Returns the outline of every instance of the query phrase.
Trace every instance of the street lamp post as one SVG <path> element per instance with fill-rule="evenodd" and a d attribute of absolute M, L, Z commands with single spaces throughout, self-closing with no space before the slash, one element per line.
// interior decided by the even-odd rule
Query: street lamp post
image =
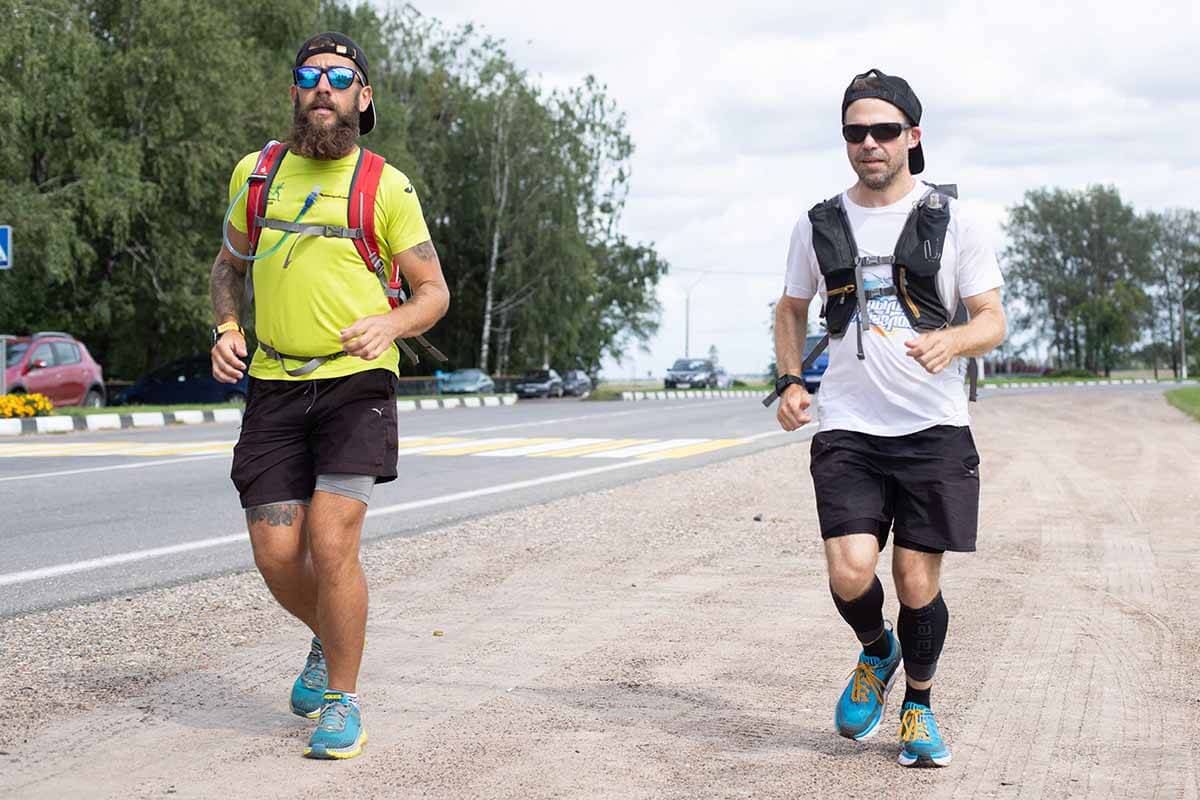
<path fill-rule="evenodd" d="M 1186 294 L 1181 298 L 1180 307 L 1180 335 L 1181 357 L 1181 381 L 1188 381 L 1188 371 L 1186 341 L 1186 308 L 1184 300 Z"/>
<path fill-rule="evenodd" d="M 690 298 L 692 290 L 704 280 L 704 275 L 685 290 L 685 349 L 684 358 L 690 358 Z"/>

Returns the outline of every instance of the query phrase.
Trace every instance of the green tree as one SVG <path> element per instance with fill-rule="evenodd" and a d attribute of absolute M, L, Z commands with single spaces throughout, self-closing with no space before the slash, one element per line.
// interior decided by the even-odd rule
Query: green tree
<path fill-rule="evenodd" d="M 0 123 L 0 216 L 13 223 L 20 260 L 1 285 L 0 328 L 14 330 L 41 327 L 65 328 L 82 337 L 112 375 L 132 375 L 167 358 L 206 347 L 208 323 L 207 268 L 217 247 L 228 173 L 236 160 L 287 125 L 287 106 L 262 103 L 264 89 L 287 92 L 286 48 L 294 47 L 300 27 L 317 19 L 316 2 L 194 4 L 181 0 L 98 0 L 81 3 L 8 1 L 3 18 L 13 21 L 0 45 L 0 66 L 5 77 L 0 96 L 8 112 Z"/>
<path fill-rule="evenodd" d="M 289 130 L 289 71 L 298 43 L 316 31 L 334 29 L 349 33 L 369 52 L 379 123 L 365 144 L 405 171 L 416 184 L 453 293 L 451 312 L 432 335 L 455 363 L 525 367 L 545 360 L 596 370 L 601 359 L 653 334 L 658 315 L 653 288 L 667 267 L 650 245 L 629 243 L 618 230 L 632 148 L 617 106 L 591 78 L 567 92 L 545 93 L 509 58 L 501 44 L 466 27 L 452 31 L 407 5 L 379 13 L 371 4 L 332 0 L 218 0 L 199 4 L 178 0 L 0 0 L 6 35 L 0 39 L 0 220 L 14 226 L 16 269 L 0 274 L 0 331 L 63 328 L 83 337 L 111 377 L 130 377 L 169 358 L 207 348 L 209 268 L 219 243 L 229 175 L 238 159 Z"/>
<path fill-rule="evenodd" d="M 1189 318 L 1200 304 L 1200 212 L 1190 209 L 1173 209 L 1150 215 L 1153 239 L 1153 262 L 1156 275 L 1154 338 L 1168 344 L 1168 357 L 1176 376 L 1186 376 L 1189 347 L 1188 338 L 1197 336 L 1195 326 L 1189 324 Z M 1196 347 L 1190 346 L 1194 357 Z"/>
<path fill-rule="evenodd" d="M 1013 318 L 1014 328 L 1033 328 L 1051 341 L 1059 367 L 1070 366 L 1108 374 L 1128 347 L 1139 340 L 1151 313 L 1147 289 L 1154 279 L 1150 257 L 1152 227 L 1122 200 L 1114 187 L 1092 186 L 1085 190 L 1040 189 L 1027 192 L 1023 203 L 1011 209 L 1005 229 L 1010 241 L 1004 253 L 1008 279 L 1014 294 L 1022 300 L 1026 312 Z"/>

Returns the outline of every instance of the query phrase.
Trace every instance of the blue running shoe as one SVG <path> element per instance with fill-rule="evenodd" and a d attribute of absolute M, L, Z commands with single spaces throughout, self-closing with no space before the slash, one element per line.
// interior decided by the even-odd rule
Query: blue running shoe
<path fill-rule="evenodd" d="M 353 703 L 339 692 L 325 692 L 323 697 L 325 704 L 321 710 L 318 725 L 304 751 L 304 757 L 320 759 L 348 759 L 359 755 L 367 741 L 367 734 L 361 723 L 361 712 L 358 706 Z"/>
<path fill-rule="evenodd" d="M 327 666 L 319 643 L 314 637 L 313 646 L 308 655 L 304 669 L 296 680 L 291 690 L 290 705 L 292 712 L 299 716 L 312 719 L 319 717 L 324 703 L 323 696 L 327 688 Z"/>
<path fill-rule="evenodd" d="M 941 767 L 948 766 L 952 759 L 951 752 L 941 736 L 932 710 L 924 705 L 907 701 L 902 707 L 900 741 L 902 746 L 897 761 L 901 766 Z"/>
<path fill-rule="evenodd" d="M 900 648 L 889 626 L 884 629 L 890 645 L 889 657 L 877 658 L 861 653 L 849 681 L 838 702 L 835 713 L 835 728 L 840 735 L 860 741 L 868 739 L 877 732 L 885 712 L 887 696 L 896 678 L 901 660 Z"/>

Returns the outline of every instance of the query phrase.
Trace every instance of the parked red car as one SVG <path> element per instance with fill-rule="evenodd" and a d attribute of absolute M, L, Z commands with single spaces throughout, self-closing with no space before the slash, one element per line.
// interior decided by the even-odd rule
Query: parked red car
<path fill-rule="evenodd" d="M 27 337 L 5 336 L 6 350 L 5 371 L 8 393 L 44 394 L 56 406 L 81 405 L 98 408 L 106 403 L 102 368 L 92 357 L 85 346 L 69 334 L 58 332 L 40 332 Z"/>

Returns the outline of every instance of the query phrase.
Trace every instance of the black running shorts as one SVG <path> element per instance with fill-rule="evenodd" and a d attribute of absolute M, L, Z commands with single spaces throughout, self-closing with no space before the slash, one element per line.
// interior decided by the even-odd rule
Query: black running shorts
<path fill-rule="evenodd" d="M 396 378 L 390 371 L 374 369 L 339 378 L 290 381 L 250 379 L 247 402 L 239 438 L 235 447 L 231 477 L 239 493 L 243 508 L 312 497 L 317 474 L 374 475 L 378 484 L 397 478 L 398 435 L 395 397 Z"/>
<path fill-rule="evenodd" d="M 969 427 L 937 426 L 905 436 L 886 437 L 842 430 L 823 431 L 814 436 L 811 445 L 811 467 L 823 540 L 854 533 L 873 533 L 883 549 L 890 532 L 894 532 L 895 544 L 924 552 L 975 551 L 978 522 L 980 460 Z"/>

